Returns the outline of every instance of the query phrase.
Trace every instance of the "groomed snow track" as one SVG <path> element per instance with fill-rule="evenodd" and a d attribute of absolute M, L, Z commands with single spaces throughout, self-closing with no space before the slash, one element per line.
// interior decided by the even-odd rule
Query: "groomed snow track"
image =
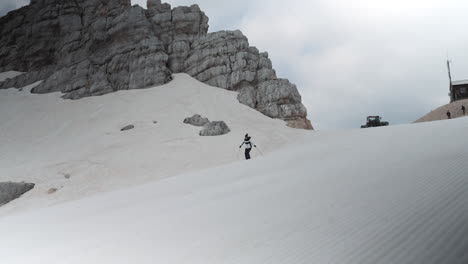
<path fill-rule="evenodd" d="M 180 175 L 145 185 L 62 204 L 57 206 L 0 218 L 0 255 L 3 263 L 13 264 L 22 263 L 167 263 L 247 263 L 251 264 L 266 263 L 333 263 L 468 264 L 468 119 L 463 119 L 383 128 L 337 132 L 316 132 L 306 137 L 303 144 L 293 146 L 249 162 L 240 162 L 199 172 Z"/>

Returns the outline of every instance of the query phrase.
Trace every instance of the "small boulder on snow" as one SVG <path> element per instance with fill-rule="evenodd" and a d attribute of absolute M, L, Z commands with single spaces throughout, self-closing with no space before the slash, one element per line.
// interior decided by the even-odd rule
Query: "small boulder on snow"
<path fill-rule="evenodd" d="M 215 122 L 211 122 L 205 125 L 202 131 L 200 131 L 199 135 L 202 136 L 218 136 L 226 134 L 230 132 L 230 130 L 229 128 L 224 121 L 213 121 Z"/>
<path fill-rule="evenodd" d="M 124 127 L 120 130 L 123 131 L 127 131 L 135 128 L 134 125 L 129 125 Z"/>
<path fill-rule="evenodd" d="M 204 126 L 210 122 L 208 118 L 205 118 L 197 114 L 193 116 L 188 118 L 185 118 L 183 122 L 186 124 L 190 124 L 194 126 L 200 126 L 200 127 Z"/>
<path fill-rule="evenodd" d="M 49 194 L 53 194 L 57 192 L 59 190 L 56 188 L 50 188 L 47 193 Z"/>
<path fill-rule="evenodd" d="M 7 182 L 4 182 L 0 183 L 0 206 L 1 206 L 10 202 L 20 197 L 20 196 L 34 188 L 35 184 L 20 182 L 22 183 Z"/>

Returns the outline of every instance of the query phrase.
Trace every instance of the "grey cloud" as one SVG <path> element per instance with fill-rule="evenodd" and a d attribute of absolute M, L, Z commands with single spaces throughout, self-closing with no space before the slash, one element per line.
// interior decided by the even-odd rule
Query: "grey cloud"
<path fill-rule="evenodd" d="M 332 3 L 323 1 L 292 1 L 288 11 L 284 13 L 281 2 L 271 2 L 268 8 L 258 9 L 243 22 L 241 29 L 249 36 L 252 43 L 262 49 L 269 51 L 280 76 L 289 78 L 298 85 L 310 114 L 310 118 L 318 129 L 357 128 L 364 120 L 365 116 L 378 113 L 394 124 L 409 123 L 442 104 L 448 103 L 448 84 L 445 62 L 447 48 L 456 62 L 454 74 L 457 79 L 468 78 L 468 68 L 466 47 L 468 43 L 468 37 L 461 26 L 467 24 L 468 20 L 459 10 L 466 10 L 468 4 L 458 1 L 429 1 L 425 8 L 410 5 L 406 10 L 403 1 L 389 10 L 380 9 L 374 6 L 372 10 L 365 9 L 364 3 L 372 6 L 371 1 L 348 1 L 354 3 L 362 3 L 361 7 L 349 8 L 348 4 L 338 1 Z M 256 2 L 259 6 L 267 2 L 260 0 Z"/>

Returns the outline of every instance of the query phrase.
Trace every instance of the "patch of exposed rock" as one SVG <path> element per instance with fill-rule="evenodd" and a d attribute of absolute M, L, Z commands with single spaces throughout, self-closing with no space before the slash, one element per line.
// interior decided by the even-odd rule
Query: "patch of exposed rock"
<path fill-rule="evenodd" d="M 2 206 L 18 198 L 25 193 L 33 189 L 35 185 L 36 184 L 21 182 L 23 183 L 7 182 L 4 182 L 0 183 L 0 206 Z"/>
<path fill-rule="evenodd" d="M 57 192 L 59 190 L 56 188 L 50 188 L 47 193 L 48 194 L 53 194 Z"/>
<path fill-rule="evenodd" d="M 226 123 L 222 121 L 215 121 L 207 124 L 203 127 L 202 131 L 200 131 L 199 135 L 202 136 L 217 136 L 224 135 L 230 132 L 230 130 Z"/>
<path fill-rule="evenodd" d="M 120 129 L 122 130 L 119 131 L 123 131 L 121 132 L 131 130 L 135 128 L 135 126 L 133 125 L 130 125 L 126 126 Z"/>
<path fill-rule="evenodd" d="M 197 114 L 193 116 L 188 118 L 185 118 L 183 122 L 186 124 L 189 124 L 195 126 L 204 126 L 210 122 L 208 118 L 205 118 Z"/>
<path fill-rule="evenodd" d="M 468 116 L 468 99 L 457 101 L 456 101 L 433 110 L 424 116 L 414 122 L 415 123 L 428 122 L 433 121 L 444 120 L 448 119 L 447 114 L 447 112 L 450 112 L 451 116 L 452 119 L 457 118 L 464 117 Z M 463 113 L 462 107 L 464 106 L 465 108 L 465 113 Z"/>
<path fill-rule="evenodd" d="M 44 80 L 41 84 L 33 89 L 33 93 L 63 92 L 66 99 L 79 99 L 84 97 L 101 95 L 119 90 L 138 89 L 170 82 L 172 73 L 187 73 L 199 80 L 210 85 L 239 92 L 238 98 L 240 102 L 259 111 L 268 116 L 285 120 L 290 126 L 311 129 L 312 127 L 296 87 L 287 80 L 278 78 L 267 53 L 250 46 L 247 38 L 239 31 L 225 31 L 208 33 L 208 18 L 197 5 L 173 8 L 169 5 L 158 0 L 149 0 L 147 10 L 137 6 L 131 6 L 130 0 L 32 0 L 29 5 L 9 13 L 0 19 L 0 72 L 15 70 L 27 73 L 0 83 L 0 88 L 23 87 L 39 80 Z"/>

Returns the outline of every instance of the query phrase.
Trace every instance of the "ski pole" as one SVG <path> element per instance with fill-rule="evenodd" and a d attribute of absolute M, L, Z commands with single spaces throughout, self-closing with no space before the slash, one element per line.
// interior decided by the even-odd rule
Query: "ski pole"
<path fill-rule="evenodd" d="M 263 156 L 264 156 L 262 152 L 261 152 L 257 146 L 254 147 L 259 151 L 259 153 Z"/>

